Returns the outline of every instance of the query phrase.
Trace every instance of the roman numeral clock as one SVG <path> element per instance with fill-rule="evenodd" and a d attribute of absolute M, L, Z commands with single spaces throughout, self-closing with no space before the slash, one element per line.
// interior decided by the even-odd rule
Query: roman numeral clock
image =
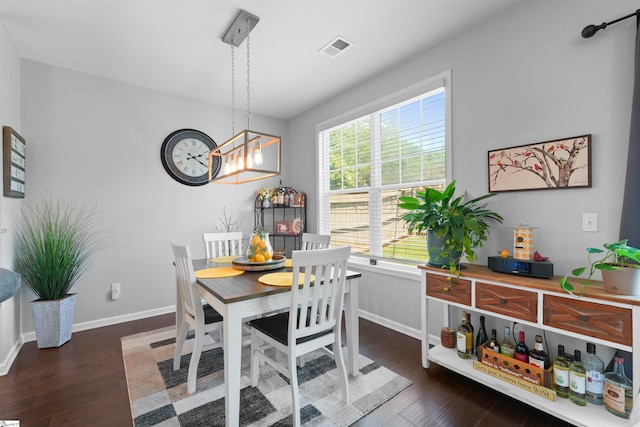
<path fill-rule="evenodd" d="M 181 129 L 173 132 L 167 136 L 162 144 L 160 152 L 161 160 L 163 166 L 165 170 L 173 179 L 182 184 L 190 186 L 200 186 L 208 183 L 209 161 L 209 152 L 218 146 L 212 138 L 200 131 L 192 129 Z M 215 163 L 212 166 L 213 177 L 217 176 L 220 170 L 221 166 L 220 158 L 215 155 L 211 161 Z"/>

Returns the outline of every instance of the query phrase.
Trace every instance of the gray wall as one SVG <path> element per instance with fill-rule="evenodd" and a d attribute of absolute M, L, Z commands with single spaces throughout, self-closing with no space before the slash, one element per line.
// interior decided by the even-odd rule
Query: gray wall
<path fill-rule="evenodd" d="M 586 247 L 617 240 L 621 208 L 626 147 L 628 143 L 635 35 L 635 19 L 630 19 L 609 28 L 591 39 L 582 39 L 579 32 L 588 24 L 612 20 L 637 10 L 637 2 L 592 0 L 537 0 L 522 3 L 508 12 L 392 69 L 293 119 L 290 124 L 291 157 L 297 159 L 289 171 L 311 188 L 315 188 L 315 176 L 303 172 L 315 168 L 315 128 L 318 124 L 448 69 L 452 70 L 453 177 L 459 190 L 466 189 L 473 198 L 487 192 L 487 150 L 592 133 L 593 188 L 502 193 L 492 199 L 489 206 L 504 216 L 504 226 L 494 226 L 489 241 L 478 253 L 480 264 L 503 247 L 512 248 L 513 230 L 508 228 L 524 220 L 538 228 L 534 234 L 534 248 L 552 260 L 557 274 L 564 274 L 586 262 Z M 381 314 L 391 322 L 419 329 L 419 282 L 415 279 L 410 287 L 404 278 L 390 282 L 367 266 L 368 279 L 362 293 L 370 296 L 361 299 L 361 309 L 368 313 Z M 596 212 L 599 217 L 599 232 L 581 232 L 581 215 L 585 212 Z M 376 296 L 392 293 L 391 289 L 404 293 L 404 298 L 380 298 Z M 430 332 L 439 335 L 440 320 Z"/>

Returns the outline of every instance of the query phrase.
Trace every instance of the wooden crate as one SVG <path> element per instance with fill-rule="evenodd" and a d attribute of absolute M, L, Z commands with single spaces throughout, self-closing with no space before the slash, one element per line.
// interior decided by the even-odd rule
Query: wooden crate
<path fill-rule="evenodd" d="M 482 357 L 480 361 L 482 364 L 534 385 L 552 389 L 553 383 L 552 366 L 547 370 L 506 356 L 489 349 L 484 344 L 481 348 Z"/>

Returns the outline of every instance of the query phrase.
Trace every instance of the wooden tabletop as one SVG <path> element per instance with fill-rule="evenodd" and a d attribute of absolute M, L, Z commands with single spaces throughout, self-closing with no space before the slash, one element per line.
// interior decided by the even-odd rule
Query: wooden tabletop
<path fill-rule="evenodd" d="M 241 275 L 229 277 L 213 279 L 197 279 L 198 283 L 222 302 L 226 304 L 265 296 L 285 292 L 289 292 L 289 287 L 263 285 L 257 279 L 265 274 L 276 272 L 292 272 L 292 267 L 283 267 L 278 269 L 257 272 L 251 271 L 246 271 Z M 193 260 L 193 264 L 196 271 L 202 269 L 224 266 L 228 266 L 229 264 L 212 263 L 205 259 Z M 347 279 L 361 277 L 361 273 L 347 271 Z"/>

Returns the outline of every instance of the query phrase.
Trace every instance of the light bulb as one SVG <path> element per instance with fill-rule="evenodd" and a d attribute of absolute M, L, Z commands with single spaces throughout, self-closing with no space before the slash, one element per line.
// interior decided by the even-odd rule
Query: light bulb
<path fill-rule="evenodd" d="M 237 156 L 237 170 L 243 170 L 244 168 L 244 158 L 243 153 L 241 150 Z"/>
<path fill-rule="evenodd" d="M 261 150 L 261 144 L 258 144 L 254 154 L 254 163 L 257 165 L 261 165 L 263 162 L 263 158 Z"/>
<path fill-rule="evenodd" d="M 252 149 L 248 151 L 248 152 L 246 164 L 247 168 L 249 169 L 253 168 L 253 164 L 254 160 L 253 158 L 255 149 Z"/>
<path fill-rule="evenodd" d="M 226 175 L 230 174 L 232 172 L 231 168 L 231 164 L 230 159 L 228 156 L 225 156 L 225 160 L 224 173 Z"/>

